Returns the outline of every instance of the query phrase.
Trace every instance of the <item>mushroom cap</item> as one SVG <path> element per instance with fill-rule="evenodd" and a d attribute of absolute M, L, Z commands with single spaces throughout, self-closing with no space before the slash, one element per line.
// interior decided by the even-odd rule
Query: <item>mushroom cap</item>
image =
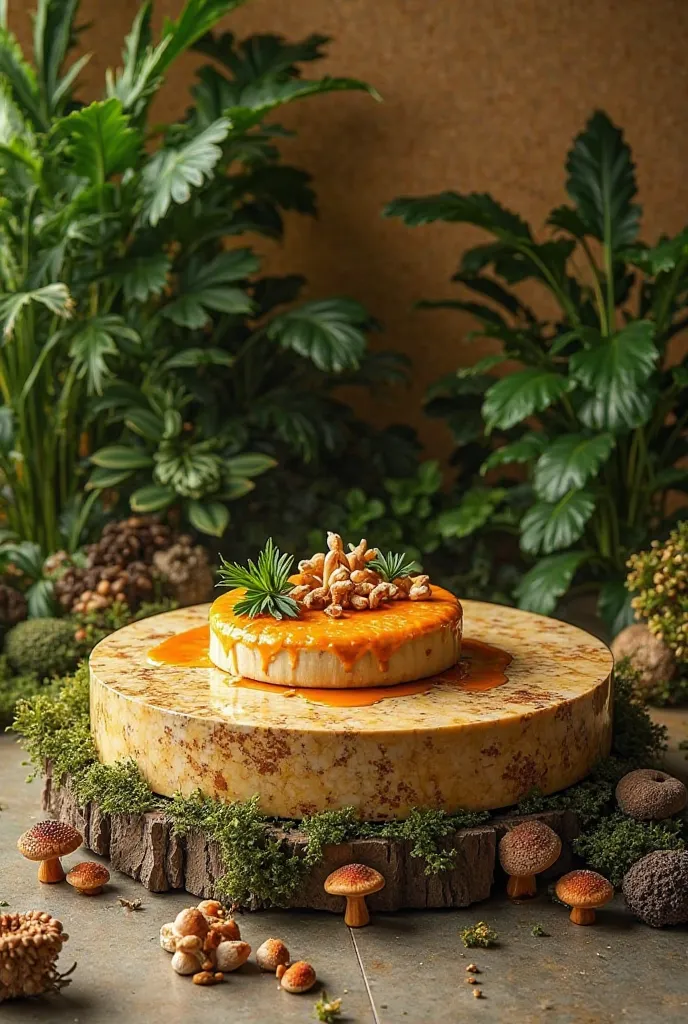
<path fill-rule="evenodd" d="M 562 846 L 559 836 L 547 825 L 537 819 L 533 819 L 522 823 L 509 830 L 501 839 L 499 845 L 500 862 L 505 872 L 511 876 L 522 877 L 540 873 L 553 865 L 560 855 Z"/>
<path fill-rule="evenodd" d="M 622 812 L 638 820 L 661 820 L 679 813 L 685 808 L 688 802 L 688 791 L 684 783 L 665 772 L 653 769 L 638 769 L 627 774 L 619 781 L 615 793 L 618 805 Z"/>
<path fill-rule="evenodd" d="M 201 911 L 195 908 L 187 908 L 179 912 L 174 922 L 174 928 L 179 936 L 196 935 L 203 939 L 207 935 L 209 928 L 208 922 Z"/>
<path fill-rule="evenodd" d="M 41 861 L 63 856 L 73 852 L 83 843 L 83 837 L 74 827 L 65 822 L 50 819 L 38 822 L 20 836 L 17 842 L 17 848 L 23 856 L 32 861 Z"/>
<path fill-rule="evenodd" d="M 366 865 L 358 863 L 353 863 L 342 866 L 331 873 L 324 882 L 324 890 L 331 895 L 348 896 L 365 896 L 381 890 L 385 885 L 385 879 L 378 871 Z"/>
<path fill-rule="evenodd" d="M 280 985 L 287 991 L 293 993 L 300 993 L 305 992 L 312 988 L 316 982 L 316 973 L 313 967 L 308 963 L 304 961 L 297 961 L 289 967 L 280 979 Z"/>
<path fill-rule="evenodd" d="M 256 951 L 256 961 L 261 970 L 270 971 L 274 972 L 280 964 L 285 965 L 289 963 L 290 957 L 289 950 L 282 940 L 275 938 L 267 938 Z"/>
<path fill-rule="evenodd" d="M 242 966 L 249 958 L 251 951 L 251 946 L 244 941 L 236 940 L 227 940 L 220 943 L 215 952 L 215 960 L 218 971 L 223 972 L 230 972 L 235 970 Z"/>
<path fill-rule="evenodd" d="M 66 876 L 66 881 L 75 888 L 85 890 L 100 888 L 110 880 L 110 873 L 102 864 L 91 861 L 84 861 L 73 866 Z"/>
<path fill-rule="evenodd" d="M 614 890 L 610 882 L 598 873 L 590 870 L 581 869 L 572 871 L 564 875 L 557 881 L 555 889 L 557 898 L 570 907 L 583 909 L 587 908 L 592 909 L 604 906 L 613 898 Z"/>
<path fill-rule="evenodd" d="M 688 850 L 659 850 L 645 856 L 633 865 L 623 879 L 622 890 L 627 904 L 634 915 L 653 927 L 688 923 Z"/>

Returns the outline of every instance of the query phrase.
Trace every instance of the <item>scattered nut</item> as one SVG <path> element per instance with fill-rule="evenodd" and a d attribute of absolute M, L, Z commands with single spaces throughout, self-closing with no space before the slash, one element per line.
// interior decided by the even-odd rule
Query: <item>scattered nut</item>
<path fill-rule="evenodd" d="M 246 942 L 234 940 L 225 940 L 219 945 L 215 951 L 215 962 L 218 970 L 224 972 L 232 972 L 242 966 L 249 958 L 251 951 L 251 946 Z"/>
<path fill-rule="evenodd" d="M 188 935 L 177 938 L 176 943 L 176 950 L 191 953 L 200 953 L 203 948 L 203 941 L 198 935 Z"/>
<path fill-rule="evenodd" d="M 468 972 L 475 974 L 481 973 L 480 969 L 478 968 L 476 964 L 470 963 L 472 964 L 467 965 L 465 969 Z"/>
<path fill-rule="evenodd" d="M 477 988 L 476 987 L 473 991 L 473 997 L 477 999 L 483 998 L 483 993 L 481 989 Z"/>
<path fill-rule="evenodd" d="M 470 985 L 474 985 L 478 984 L 477 979 L 473 976 L 469 976 L 469 977 L 465 979 L 466 983 Z"/>
<path fill-rule="evenodd" d="M 195 974 L 198 970 L 201 962 L 197 954 L 181 951 L 177 951 L 172 958 L 171 965 L 173 970 L 180 975 L 190 975 Z"/>
<path fill-rule="evenodd" d="M 215 975 L 210 971 L 205 970 L 193 975 L 193 983 L 197 985 L 212 985 L 216 983 Z"/>
<path fill-rule="evenodd" d="M 195 935 L 203 939 L 207 934 L 209 926 L 203 913 L 196 908 L 188 908 L 181 911 L 175 919 L 174 926 L 176 933 L 180 936 Z"/>
<path fill-rule="evenodd" d="M 359 611 L 369 609 L 369 602 L 368 597 L 356 594 L 353 594 L 350 598 L 350 604 L 352 608 Z"/>
<path fill-rule="evenodd" d="M 170 923 L 163 924 L 160 930 L 160 946 L 166 951 L 173 954 L 176 950 L 177 935 L 175 931 L 173 922 L 168 922 Z"/>
<path fill-rule="evenodd" d="M 342 605 L 338 604 L 330 604 L 324 609 L 325 613 L 331 618 L 336 619 L 342 617 L 343 613 L 343 609 Z"/>
<path fill-rule="evenodd" d="M 256 952 L 256 961 L 260 969 L 264 971 L 276 971 L 279 966 L 288 965 L 290 958 L 290 954 L 288 949 L 282 940 L 274 938 L 269 938 L 263 942 Z"/>

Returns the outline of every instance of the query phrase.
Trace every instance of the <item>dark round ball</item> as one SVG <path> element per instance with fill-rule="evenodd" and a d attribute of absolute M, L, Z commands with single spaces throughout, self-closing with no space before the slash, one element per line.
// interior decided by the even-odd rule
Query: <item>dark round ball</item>
<path fill-rule="evenodd" d="M 688 923 L 688 852 L 683 850 L 659 850 L 645 856 L 628 871 L 623 880 L 622 889 L 626 902 L 633 914 L 652 927 L 659 927 Z"/>
<path fill-rule="evenodd" d="M 638 820 L 661 820 L 680 813 L 688 802 L 688 792 L 685 785 L 679 780 L 662 771 L 651 769 L 638 769 L 627 774 L 619 782 L 616 789 L 616 797 L 619 808 L 624 813 Z"/>

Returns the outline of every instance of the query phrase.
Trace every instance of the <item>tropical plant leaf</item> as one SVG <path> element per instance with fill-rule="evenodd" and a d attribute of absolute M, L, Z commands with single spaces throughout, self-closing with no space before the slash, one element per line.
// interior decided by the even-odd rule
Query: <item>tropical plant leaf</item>
<path fill-rule="evenodd" d="M 462 367 L 457 370 L 456 375 L 460 380 L 477 376 L 488 373 L 491 369 L 507 360 L 507 356 L 500 354 L 491 354 L 483 357 L 470 366 Z"/>
<path fill-rule="evenodd" d="M 354 300 L 346 298 L 336 298 L 309 302 L 274 317 L 265 328 L 268 338 L 286 349 L 290 349 L 311 360 L 317 368 L 325 372 L 340 372 L 344 370 L 357 368 L 366 348 L 366 339 L 362 329 L 371 322 L 369 315 L 363 306 Z"/>
<path fill-rule="evenodd" d="M 17 107 L 25 113 L 32 122 L 35 128 L 41 131 L 47 131 L 49 126 L 42 108 L 39 85 L 33 67 L 26 61 L 16 38 L 3 25 L 0 29 L 0 79 L 4 80 Z"/>
<path fill-rule="evenodd" d="M 136 165 L 142 142 L 139 132 L 130 127 L 128 119 L 123 113 L 120 101 L 114 98 L 104 101 L 98 101 L 71 113 L 56 123 L 55 134 L 67 141 L 67 151 L 75 174 L 87 179 L 93 184 L 103 184 L 112 174 L 121 174 Z"/>
<path fill-rule="evenodd" d="M 233 81 L 239 86 L 244 86 L 262 77 L 283 75 L 293 77 L 298 75 L 298 63 L 313 61 L 324 57 L 323 46 L 329 42 L 328 37 L 315 34 L 295 43 L 289 43 L 283 37 L 273 34 L 263 34 L 251 36 L 235 45 L 235 37 L 229 32 L 219 36 L 205 35 L 194 44 L 194 49 L 216 60 L 231 72 Z"/>
<path fill-rule="evenodd" d="M 135 433 L 144 438 L 156 442 L 161 441 L 164 435 L 164 421 L 157 413 L 148 408 L 141 407 L 128 409 L 124 417 L 125 425 Z"/>
<path fill-rule="evenodd" d="M 70 355 L 74 360 L 78 377 L 86 379 L 89 394 L 102 394 L 104 382 L 112 375 L 107 358 L 117 356 L 119 351 L 117 341 L 129 341 L 136 344 L 140 341 L 139 335 L 119 316 L 110 314 L 93 317 L 79 325 L 78 329 L 71 335 Z"/>
<path fill-rule="evenodd" d="M 317 80 L 308 80 L 270 76 L 249 84 L 241 91 L 238 104 L 226 111 L 235 131 L 245 131 L 262 121 L 265 116 L 274 109 L 292 101 L 316 95 L 342 91 L 364 91 L 379 101 L 380 97 L 374 88 L 358 79 L 326 76 Z"/>
<path fill-rule="evenodd" d="M 555 610 L 558 600 L 569 588 L 578 569 L 589 556 L 583 551 L 574 551 L 564 554 L 555 555 L 542 559 L 522 577 L 515 591 L 519 608 L 545 615 L 549 615 Z"/>
<path fill-rule="evenodd" d="M 38 0 L 34 22 L 34 59 L 47 110 L 52 114 L 56 112 L 60 101 L 66 97 L 71 81 L 76 77 L 72 68 L 66 77 L 67 83 L 60 79 L 60 72 L 70 47 L 73 43 L 75 35 L 74 20 L 79 4 L 79 0 Z M 88 60 L 90 55 L 84 55 L 78 62 L 77 74 Z"/>
<path fill-rule="evenodd" d="M 210 311 L 234 314 L 246 314 L 252 311 L 253 303 L 245 291 L 236 287 L 230 287 L 233 283 L 243 280 L 259 268 L 259 259 L 248 248 L 219 253 L 213 260 L 207 262 L 195 261 L 182 276 L 179 296 L 161 309 L 162 315 L 179 325 L 194 328 L 203 327 L 208 321 Z"/>
<path fill-rule="evenodd" d="M 678 263 L 688 258 L 688 228 L 685 228 L 672 238 L 663 238 L 654 246 L 639 246 L 626 250 L 621 254 L 624 259 L 640 268 L 647 273 L 654 276 L 674 270 Z"/>
<path fill-rule="evenodd" d="M 284 164 L 270 164 L 252 168 L 248 173 L 231 177 L 232 188 L 239 193 L 252 196 L 259 201 L 266 200 L 284 210 L 294 210 L 303 214 L 315 215 L 317 211 L 314 191 L 310 184 L 312 176 L 301 169 Z"/>
<path fill-rule="evenodd" d="M 139 488 L 130 496 L 130 505 L 133 511 L 148 514 L 161 511 L 169 507 L 176 499 L 176 493 L 173 488 L 153 484 Z"/>
<path fill-rule="evenodd" d="M 448 191 L 439 194 L 422 197 L 401 197 L 394 200 L 385 207 L 383 215 L 387 217 L 400 217 L 406 225 L 412 227 L 431 223 L 438 221 L 468 223 L 484 228 L 500 238 L 509 240 L 518 239 L 528 242 L 532 241 L 531 229 L 520 216 L 507 209 L 487 194 L 474 193 L 463 195 Z"/>
<path fill-rule="evenodd" d="M 86 485 L 86 490 L 100 490 L 114 488 L 127 480 L 132 476 L 133 470 L 119 470 L 97 467 L 92 472 Z"/>
<path fill-rule="evenodd" d="M 591 235 L 610 246 L 613 253 L 633 243 L 638 233 L 640 208 L 632 202 L 637 192 L 635 170 L 630 149 L 624 140 L 622 131 L 614 125 L 605 113 L 598 111 L 593 114 L 582 133 L 576 137 L 567 159 L 568 177 L 566 187 L 581 220 Z"/>
<path fill-rule="evenodd" d="M 607 580 L 600 589 L 597 606 L 598 613 L 608 628 L 613 639 L 622 629 L 634 622 L 634 612 L 631 604 L 632 596 L 627 589 L 623 579 Z"/>
<path fill-rule="evenodd" d="M 192 347 L 183 350 L 166 361 L 165 367 L 169 369 L 182 368 L 197 368 L 211 366 L 220 366 L 231 367 L 236 359 L 228 352 L 219 348 L 210 347 L 206 348 Z"/>
<path fill-rule="evenodd" d="M 152 296 L 160 295 L 167 285 L 168 275 L 171 269 L 171 261 L 165 253 L 161 252 L 149 255 L 131 257 L 114 264 L 110 277 L 121 281 L 126 302 L 145 302 Z"/>
<path fill-rule="evenodd" d="M 146 165 L 143 172 L 143 185 L 145 196 L 145 217 L 153 227 L 164 217 L 172 203 L 183 204 L 190 199 L 192 188 L 199 188 L 209 176 L 223 155 L 219 144 L 226 139 L 231 123 L 225 118 L 221 118 L 180 147 L 164 147 L 155 154 Z"/>
<path fill-rule="evenodd" d="M 547 438 L 542 434 L 526 433 L 519 440 L 496 449 L 489 454 L 480 467 L 481 475 L 492 469 L 502 465 L 517 463 L 527 463 L 536 461 L 548 444 Z"/>
<path fill-rule="evenodd" d="M 220 538 L 228 527 L 230 515 L 226 505 L 219 501 L 204 502 L 197 500 L 190 500 L 187 506 L 188 517 L 193 527 L 203 534 Z"/>
<path fill-rule="evenodd" d="M 154 463 L 151 455 L 139 448 L 120 445 L 115 445 L 100 449 L 91 456 L 91 462 L 95 465 L 106 469 L 121 470 L 132 470 L 152 467 Z"/>
<path fill-rule="evenodd" d="M 504 377 L 491 386 L 485 396 L 482 411 L 488 431 L 494 428 L 509 429 L 533 414 L 546 409 L 575 386 L 574 382 L 560 374 L 538 367 L 530 367 Z"/>
<path fill-rule="evenodd" d="M 29 618 L 43 618 L 55 616 L 57 610 L 54 592 L 54 584 L 52 580 L 46 579 L 37 579 L 28 589 L 26 594 Z"/>
<path fill-rule="evenodd" d="M 11 338 L 18 318 L 26 307 L 33 302 L 45 307 L 54 315 L 63 319 L 68 319 L 72 316 L 73 302 L 66 285 L 62 283 L 54 283 L 32 291 L 0 295 L 0 321 L 3 326 L 3 333 L 5 340 Z"/>
<path fill-rule="evenodd" d="M 442 536 L 446 538 L 460 538 L 468 536 L 486 525 L 507 494 L 507 490 L 500 488 L 472 488 L 464 494 L 459 504 L 454 508 L 443 511 L 438 517 L 437 526 Z"/>
<path fill-rule="evenodd" d="M 586 225 L 576 210 L 566 205 L 562 205 L 552 210 L 547 219 L 547 224 L 552 227 L 566 232 L 579 239 L 584 238 L 587 232 Z"/>
<path fill-rule="evenodd" d="M 592 436 L 580 434 L 563 435 L 551 442 L 540 455 L 534 470 L 534 489 L 539 498 L 546 502 L 557 502 L 571 490 L 581 489 L 591 477 L 595 477 L 601 466 L 608 458 L 616 442 L 614 436 L 608 432 Z"/>
<path fill-rule="evenodd" d="M 225 463 L 226 470 L 233 476 L 251 478 L 260 475 L 276 466 L 277 464 L 276 460 L 269 456 L 258 452 L 246 452 L 239 455 L 228 458 Z"/>
<path fill-rule="evenodd" d="M 570 547 L 580 539 L 594 511 L 596 503 L 595 498 L 590 492 L 583 490 L 572 490 L 555 503 L 539 501 L 530 507 L 521 520 L 521 549 L 529 554 L 550 553 Z"/>

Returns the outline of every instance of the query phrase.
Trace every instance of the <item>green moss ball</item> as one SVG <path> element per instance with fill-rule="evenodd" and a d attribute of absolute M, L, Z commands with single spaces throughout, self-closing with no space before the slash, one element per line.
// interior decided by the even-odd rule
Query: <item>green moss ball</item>
<path fill-rule="evenodd" d="M 19 623 L 8 632 L 5 639 L 4 652 L 13 670 L 18 674 L 34 673 L 39 679 L 66 674 L 74 670 L 79 659 L 74 634 L 75 630 L 74 625 L 70 620 L 53 618 L 35 618 Z"/>

